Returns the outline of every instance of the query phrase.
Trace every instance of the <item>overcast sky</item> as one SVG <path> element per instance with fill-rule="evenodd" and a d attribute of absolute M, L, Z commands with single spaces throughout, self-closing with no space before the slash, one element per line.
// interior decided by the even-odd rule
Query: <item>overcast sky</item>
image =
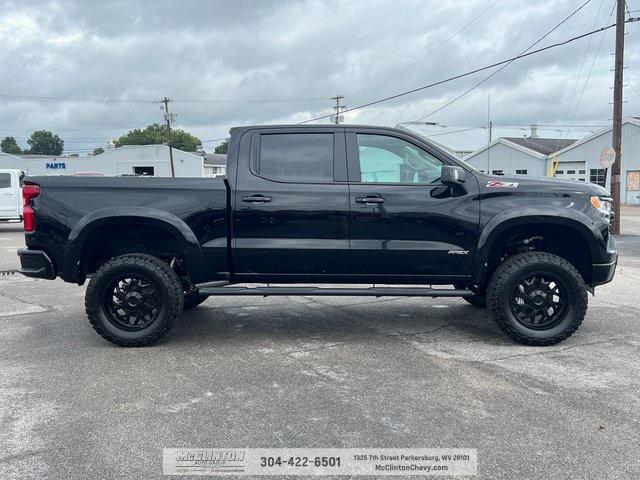
<path fill-rule="evenodd" d="M 107 138 L 161 120 L 160 108 L 153 102 L 166 95 L 175 101 L 170 106 L 178 115 L 178 125 L 206 140 L 224 137 L 233 125 L 298 122 L 331 112 L 331 97 L 341 93 L 350 107 L 455 75 L 520 53 L 585 1 L 552 0 L 376 0 L 348 1 L 334 0 L 118 1 L 18 1 L 3 1 L 0 11 L 0 136 L 13 135 L 23 147 L 30 132 L 44 127 L 64 137 L 66 149 L 82 151 L 105 144 Z M 456 126 L 473 126 L 487 123 L 487 93 L 491 93 L 491 119 L 497 124 L 606 124 L 611 118 L 613 30 L 513 63 L 481 87 L 425 120 Z M 488 75 L 491 70 L 346 115 L 347 122 L 388 125 L 419 118 L 440 107 Z M 543 46 L 613 22 L 613 0 L 594 0 L 539 45 Z M 640 115 L 640 23 L 627 24 L 625 115 Z M 632 15 L 640 15 L 640 0 L 628 0 Z M 55 97 L 37 100 L 17 97 Z M 118 101 L 82 101 L 99 98 Z M 573 135 L 585 134 L 577 126 Z M 558 133 L 543 131 L 547 137 Z M 207 142 L 207 148 L 220 142 Z"/>

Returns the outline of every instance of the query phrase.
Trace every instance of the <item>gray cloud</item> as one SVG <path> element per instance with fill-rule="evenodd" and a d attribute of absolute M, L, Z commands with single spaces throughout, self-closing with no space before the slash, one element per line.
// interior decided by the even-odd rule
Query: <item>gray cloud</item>
<path fill-rule="evenodd" d="M 152 101 L 166 95 L 176 100 L 172 107 L 178 113 L 178 124 L 205 139 L 224 137 L 230 126 L 246 123 L 297 122 L 330 112 L 329 97 L 341 92 L 351 106 L 431 82 L 517 54 L 582 3 L 558 0 L 503 0 L 455 38 L 404 73 L 397 74 L 421 58 L 490 4 L 483 0 L 291 1 L 75 1 L 26 1 L 4 2 L 0 15 L 0 61 L 0 94 L 73 98 L 115 98 L 128 102 L 28 101 L 0 98 L 0 136 L 15 135 L 22 144 L 33 129 L 48 128 L 61 133 L 70 149 L 86 149 L 103 144 L 107 137 L 160 120 L 160 110 Z M 600 35 L 514 63 L 477 90 L 427 120 L 454 125 L 477 125 L 486 120 L 487 93 L 491 93 L 493 120 L 498 123 L 568 123 L 575 115 L 569 105 L 581 64 L 582 74 L 572 101 L 575 106 L 595 56 L 594 66 L 575 117 L 576 123 L 605 123 L 611 116 L 610 96 L 613 32 L 608 31 L 596 58 Z M 487 72 L 347 115 L 348 121 L 391 125 L 419 117 L 437 108 L 484 77 Z M 586 8 L 542 43 L 561 40 L 607 23 L 613 0 L 593 0 Z M 640 56 L 636 23 L 628 26 L 626 61 L 628 81 L 640 92 L 640 70 L 634 70 Z M 627 87 L 625 114 L 634 115 L 640 106 L 640 96 Z M 371 87 L 397 75 L 376 89 Z"/>

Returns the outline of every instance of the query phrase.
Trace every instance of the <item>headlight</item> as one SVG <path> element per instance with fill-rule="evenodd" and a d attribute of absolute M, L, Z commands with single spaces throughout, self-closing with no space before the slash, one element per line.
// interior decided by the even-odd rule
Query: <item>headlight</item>
<path fill-rule="evenodd" d="M 612 207 L 612 199 L 608 197 L 591 196 L 590 199 L 592 206 L 607 216 L 611 215 Z"/>

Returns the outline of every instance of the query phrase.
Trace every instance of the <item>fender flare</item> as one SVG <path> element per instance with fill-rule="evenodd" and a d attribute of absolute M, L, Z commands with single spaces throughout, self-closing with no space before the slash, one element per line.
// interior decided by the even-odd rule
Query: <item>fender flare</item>
<path fill-rule="evenodd" d="M 496 215 L 487 223 L 479 234 L 477 252 L 472 273 L 473 282 L 478 285 L 483 284 L 487 274 L 488 260 L 493 247 L 502 234 L 508 229 L 515 226 L 535 223 L 554 224 L 571 228 L 580 234 L 587 243 L 592 259 L 598 254 L 598 241 L 603 241 L 602 236 L 592 220 L 582 212 L 568 208 L 553 207 L 547 208 L 543 211 L 535 207 L 524 207 L 522 208 L 505 210 Z"/>
<path fill-rule="evenodd" d="M 65 250 L 63 264 L 63 278 L 68 281 L 84 281 L 84 272 L 80 272 L 80 263 L 87 238 L 98 229 L 106 226 L 127 225 L 142 225 L 160 228 L 175 238 L 184 257 L 188 272 L 204 264 L 201 247 L 195 234 L 185 222 L 176 216 L 164 211 L 147 207 L 127 207 L 125 211 L 120 207 L 107 207 L 92 212 L 79 220 L 70 232 Z"/>

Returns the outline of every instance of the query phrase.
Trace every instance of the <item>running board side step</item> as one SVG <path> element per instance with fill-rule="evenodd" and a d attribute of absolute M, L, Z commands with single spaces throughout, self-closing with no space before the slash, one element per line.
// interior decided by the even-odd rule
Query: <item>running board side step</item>
<path fill-rule="evenodd" d="M 305 296 L 367 296 L 378 297 L 391 296 L 422 297 L 464 297 L 473 296 L 474 292 L 467 289 L 437 289 L 422 287 L 413 288 L 395 287 L 340 288 L 306 287 L 204 287 L 199 289 L 200 294 L 211 296 Z"/>

